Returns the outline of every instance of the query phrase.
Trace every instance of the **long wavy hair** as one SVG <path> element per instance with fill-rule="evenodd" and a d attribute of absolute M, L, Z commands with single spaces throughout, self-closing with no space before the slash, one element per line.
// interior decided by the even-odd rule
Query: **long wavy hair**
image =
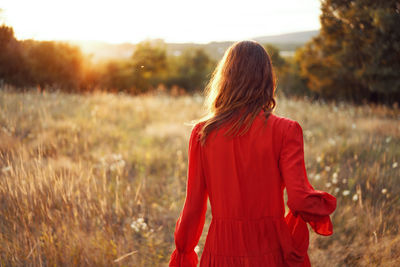
<path fill-rule="evenodd" d="M 206 88 L 206 101 L 207 115 L 199 121 L 204 123 L 199 132 L 201 142 L 204 146 L 207 137 L 211 131 L 217 129 L 226 123 L 233 122 L 224 135 L 244 135 L 249 129 L 256 116 L 263 110 L 266 118 L 270 115 L 275 107 L 276 103 L 274 96 L 276 82 L 271 60 L 266 50 L 258 43 L 254 41 L 241 41 L 234 44 L 228 48 L 223 57 L 214 71 L 210 80 Z"/>

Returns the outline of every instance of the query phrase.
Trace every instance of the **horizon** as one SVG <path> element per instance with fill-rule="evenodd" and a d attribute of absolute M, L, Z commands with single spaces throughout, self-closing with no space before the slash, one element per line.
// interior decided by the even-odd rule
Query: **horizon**
<path fill-rule="evenodd" d="M 22 0 L 4 0 L 1 15 L 3 24 L 13 27 L 16 38 L 20 40 L 30 39 L 48 41 L 97 42 L 112 44 L 136 43 L 146 40 L 162 39 L 167 43 L 186 43 L 205 44 L 213 42 L 232 42 L 260 37 L 282 35 L 319 29 L 320 2 L 315 0 L 287 0 L 276 3 L 266 3 L 262 1 L 254 0 L 244 5 L 234 1 L 221 1 L 214 3 L 210 0 L 204 2 L 200 5 L 195 2 L 177 0 L 166 2 L 156 0 L 144 2 L 118 0 L 111 5 L 109 1 L 86 1 L 82 3 L 76 0 L 56 2 L 49 0 L 39 0 L 34 2 Z M 208 8 L 213 5 L 213 9 Z"/>
<path fill-rule="evenodd" d="M 52 39 L 46 40 L 37 40 L 38 41 L 53 41 L 62 42 L 83 43 L 99 43 L 111 45 L 117 45 L 132 44 L 134 45 L 144 41 L 150 41 L 161 40 L 165 42 L 167 44 L 194 44 L 205 45 L 213 43 L 238 42 L 236 41 L 246 40 L 250 40 L 260 38 L 264 38 L 277 37 L 294 34 L 302 33 L 306 33 L 311 32 L 318 31 L 321 29 L 312 29 L 310 30 L 299 31 L 293 32 L 287 32 L 279 34 L 268 35 L 254 36 L 246 39 L 236 40 L 224 40 L 216 41 L 200 42 L 193 42 L 189 41 L 185 42 L 169 42 L 161 38 L 151 38 L 141 40 L 137 42 L 121 42 L 115 43 L 102 40 L 50 40 Z M 29 40 L 31 39 L 18 39 L 21 40 Z M 36 40 L 35 38 L 31 40 Z"/>

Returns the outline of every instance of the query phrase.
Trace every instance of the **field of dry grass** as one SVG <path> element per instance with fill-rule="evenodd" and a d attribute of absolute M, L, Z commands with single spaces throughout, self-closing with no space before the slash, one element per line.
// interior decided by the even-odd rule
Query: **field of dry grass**
<path fill-rule="evenodd" d="M 0 266 L 166 266 L 173 247 L 173 230 L 185 197 L 188 138 L 191 128 L 184 124 L 202 116 L 202 98 L 185 96 L 174 98 L 163 95 L 133 97 L 125 95 L 102 94 L 86 95 L 18 93 L 4 91 L 0 92 Z M 314 187 L 334 194 L 338 199 L 338 207 L 333 216 L 334 234 L 327 238 L 311 234 L 310 256 L 313 266 L 395 266 L 400 260 L 400 109 L 381 106 L 353 106 L 340 103 L 311 103 L 306 100 L 296 100 L 279 97 L 276 113 L 299 121 L 304 130 L 307 173 Z M 199 245 L 200 255 L 207 231 L 211 213 L 208 209 L 208 217 Z"/>

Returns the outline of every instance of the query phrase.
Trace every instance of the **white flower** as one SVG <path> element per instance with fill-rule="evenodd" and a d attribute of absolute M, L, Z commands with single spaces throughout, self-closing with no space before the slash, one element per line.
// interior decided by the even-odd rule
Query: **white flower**
<path fill-rule="evenodd" d="M 194 249 L 195 252 L 198 253 L 200 252 L 200 247 L 198 246 L 197 245 Z"/>
<path fill-rule="evenodd" d="M 342 181 L 343 184 L 346 184 L 347 183 L 347 179 L 344 178 Z"/>
<path fill-rule="evenodd" d="M 358 194 L 354 194 L 352 198 L 353 201 L 357 201 L 358 199 Z"/>
<path fill-rule="evenodd" d="M 336 187 L 338 188 L 335 188 L 334 192 L 337 193 L 340 191 L 340 188 Z"/>
<path fill-rule="evenodd" d="M 325 166 L 325 171 L 329 172 L 331 170 L 330 166 Z"/>
<path fill-rule="evenodd" d="M 324 185 L 328 188 L 331 187 L 332 184 L 329 182 Z"/>
<path fill-rule="evenodd" d="M 130 226 L 131 226 L 131 228 L 137 232 L 141 231 L 142 230 L 147 230 L 148 228 L 147 224 L 145 223 L 143 218 L 138 218 L 138 219 L 133 221 Z"/>
<path fill-rule="evenodd" d="M 387 193 L 387 189 L 385 188 L 383 188 L 381 192 L 383 193 L 381 194 L 386 194 Z"/>
<path fill-rule="evenodd" d="M 398 163 L 396 162 L 395 161 L 392 165 L 392 168 L 394 168 L 398 167 Z"/>
<path fill-rule="evenodd" d="M 12 167 L 11 169 L 11 166 L 7 166 L 7 167 L 2 168 L 2 172 L 5 173 L 11 171 Z"/>
<path fill-rule="evenodd" d="M 356 124 L 354 122 L 351 127 L 353 128 L 351 129 L 355 129 L 356 128 Z"/>
<path fill-rule="evenodd" d="M 119 160 L 115 162 L 110 165 L 110 170 L 113 171 L 117 170 L 122 169 L 124 168 L 126 163 L 125 162 L 122 158 L 121 160 Z"/>
<path fill-rule="evenodd" d="M 350 191 L 348 190 L 344 190 L 342 193 L 343 196 L 348 196 L 350 193 Z"/>
<path fill-rule="evenodd" d="M 319 155 L 316 160 L 319 164 L 322 160 L 322 159 Z"/>
<path fill-rule="evenodd" d="M 316 174 L 314 178 L 315 180 L 319 180 L 321 178 L 320 174 Z"/>
<path fill-rule="evenodd" d="M 337 178 L 338 176 L 336 172 L 332 175 L 332 182 L 333 184 L 337 184 L 338 180 Z"/>
<path fill-rule="evenodd" d="M 389 143 L 390 142 L 392 138 L 390 136 L 385 139 L 386 143 Z"/>
<path fill-rule="evenodd" d="M 122 159 L 122 155 L 120 154 L 112 154 L 111 157 L 113 159 L 116 161 L 118 161 Z"/>

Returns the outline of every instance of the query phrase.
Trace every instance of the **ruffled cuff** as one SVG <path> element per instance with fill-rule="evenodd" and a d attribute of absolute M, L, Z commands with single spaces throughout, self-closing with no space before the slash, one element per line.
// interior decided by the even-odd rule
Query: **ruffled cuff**
<path fill-rule="evenodd" d="M 176 249 L 175 249 L 172 254 L 171 257 L 169 264 L 170 267 L 190 267 L 197 266 L 198 262 L 198 256 L 195 251 L 187 252 L 184 253 L 180 252 Z"/>
<path fill-rule="evenodd" d="M 302 219 L 307 222 L 316 233 L 322 235 L 327 236 L 332 235 L 333 231 L 333 226 L 329 215 L 321 216 L 317 216 L 312 214 L 304 213 L 306 212 L 301 212 L 299 213 Z"/>
<path fill-rule="evenodd" d="M 300 215 L 303 220 L 309 224 L 314 231 L 318 234 L 326 236 L 332 235 L 333 229 L 332 223 L 329 215 L 336 209 L 336 198 L 326 192 L 314 190 L 313 197 L 318 196 L 319 200 L 315 206 L 311 208 L 312 212 L 307 209 L 298 211 L 298 215 Z"/>

